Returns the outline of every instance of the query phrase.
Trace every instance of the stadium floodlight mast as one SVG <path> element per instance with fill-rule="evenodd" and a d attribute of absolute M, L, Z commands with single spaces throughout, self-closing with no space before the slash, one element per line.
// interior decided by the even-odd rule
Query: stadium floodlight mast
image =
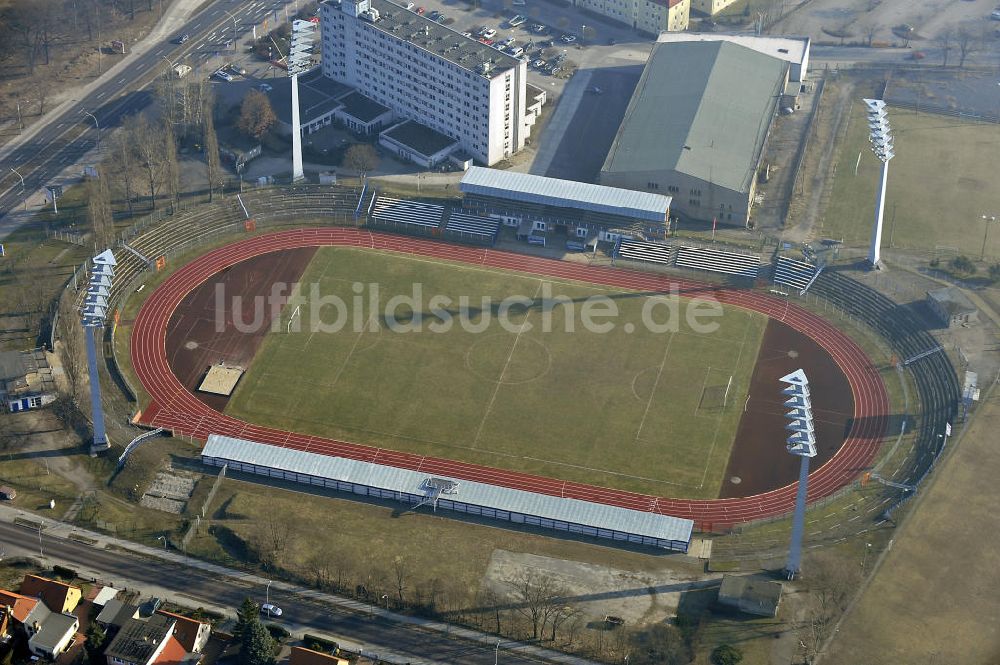
<path fill-rule="evenodd" d="M 791 409 L 784 415 L 789 422 L 784 429 L 792 431 L 787 440 L 786 448 L 789 453 L 800 457 L 800 469 L 790 546 L 785 568 L 787 579 L 792 580 L 801 570 L 801 556 L 810 459 L 816 455 L 816 450 L 809 382 L 803 370 L 799 369 L 779 379 L 786 385 L 781 392 L 789 397 L 785 402 L 785 406 Z"/>
<path fill-rule="evenodd" d="M 93 426 L 93 434 L 92 451 L 108 449 L 109 445 L 106 434 L 98 370 L 95 336 L 106 320 L 109 306 L 109 298 L 117 262 L 112 251 L 108 249 L 93 258 L 91 272 L 88 287 L 81 314 L 81 320 L 85 332 Z"/>
<path fill-rule="evenodd" d="M 868 120 L 870 131 L 870 140 L 873 152 L 882 163 L 881 176 L 878 191 L 874 223 L 868 257 L 868 261 L 873 269 L 878 269 L 880 265 L 880 255 L 886 190 L 889 162 L 894 156 L 893 141 L 884 100 L 863 99 L 868 108 Z"/>
<path fill-rule="evenodd" d="M 305 20 L 294 20 L 292 24 L 291 45 L 286 61 L 291 82 L 292 145 L 293 161 L 292 177 L 293 181 L 301 180 L 304 176 L 302 153 L 298 82 L 298 75 L 310 70 L 315 32 L 315 24 Z"/>

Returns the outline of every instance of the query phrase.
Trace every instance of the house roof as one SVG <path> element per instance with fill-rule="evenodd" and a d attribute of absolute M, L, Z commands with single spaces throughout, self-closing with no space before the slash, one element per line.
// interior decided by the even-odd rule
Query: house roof
<path fill-rule="evenodd" d="M 188 650 L 174 635 L 167 638 L 167 642 L 163 649 L 153 662 L 156 665 L 179 665 L 187 660 Z"/>
<path fill-rule="evenodd" d="M 32 645 L 41 649 L 51 652 L 65 640 L 67 636 L 75 633 L 79 626 L 79 620 L 75 615 L 52 612 L 41 624 L 40 629 L 31 638 Z"/>
<path fill-rule="evenodd" d="M 347 660 L 327 654 L 302 647 L 295 646 L 291 648 L 289 660 L 289 665 L 343 665 L 347 663 Z"/>
<path fill-rule="evenodd" d="M 116 658 L 125 662 L 145 664 L 156 650 L 162 641 L 169 638 L 175 622 L 168 617 L 161 615 L 155 615 L 147 620 L 129 619 L 120 629 L 105 651 L 105 655 L 109 658 Z"/>
<path fill-rule="evenodd" d="M 692 41 L 673 43 L 659 43 L 654 46 L 601 172 L 634 174 L 676 171 L 739 192 L 749 192 L 787 75 L 787 62 L 731 42 Z"/>
<path fill-rule="evenodd" d="M 11 613 L 14 619 L 23 624 L 30 613 L 38 603 L 38 599 L 30 597 L 6 590 L 0 590 L 0 605 L 4 605 L 11 608 Z"/>
<path fill-rule="evenodd" d="M 356 91 L 339 98 L 344 105 L 343 112 L 351 116 L 364 123 L 370 122 L 391 110 L 389 108 L 375 101 Z"/>
<path fill-rule="evenodd" d="M 126 623 L 130 619 L 136 618 L 138 607 L 137 605 L 125 603 L 116 598 L 108 600 L 96 618 L 97 622 L 102 624 L 120 627 Z"/>
<path fill-rule="evenodd" d="M 176 621 L 173 637 L 178 640 L 188 653 L 196 650 L 198 634 L 200 629 L 205 623 L 195 619 L 163 610 L 158 610 L 157 613 L 170 618 Z"/>
<path fill-rule="evenodd" d="M 69 592 L 74 589 L 79 592 L 80 588 L 59 581 L 28 574 L 24 577 L 20 590 L 23 595 L 41 598 L 51 611 L 61 612 L 65 605 Z"/>

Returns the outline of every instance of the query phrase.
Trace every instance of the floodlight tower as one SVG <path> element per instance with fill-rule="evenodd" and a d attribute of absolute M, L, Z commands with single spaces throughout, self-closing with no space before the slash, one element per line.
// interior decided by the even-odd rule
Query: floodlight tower
<path fill-rule="evenodd" d="M 868 108 L 868 117 L 870 132 L 870 140 L 873 152 L 882 163 L 881 176 L 879 185 L 877 202 L 868 260 L 873 269 L 878 269 L 880 265 L 880 251 L 887 180 L 889 161 L 894 157 L 893 142 L 884 101 L 872 99 L 863 99 Z"/>
<path fill-rule="evenodd" d="M 114 267 L 117 263 L 112 251 L 109 249 L 91 259 L 93 264 L 81 317 L 83 327 L 85 332 L 93 426 L 93 434 L 92 451 L 103 450 L 109 447 L 105 431 L 105 424 L 99 379 L 95 337 L 98 329 L 102 328 L 107 317 L 108 301 L 114 275 Z"/>
<path fill-rule="evenodd" d="M 800 469 L 790 546 L 785 569 L 786 576 L 790 580 L 799 574 L 801 566 L 801 555 L 809 470 L 809 460 L 816 455 L 816 451 L 811 402 L 808 380 L 803 370 L 800 369 L 781 378 L 780 382 L 787 384 L 781 392 L 789 396 L 784 405 L 792 409 L 784 415 L 789 421 L 785 428 L 792 432 L 787 441 L 786 448 L 790 454 L 800 456 Z"/>
<path fill-rule="evenodd" d="M 302 156 L 300 117 L 298 85 L 298 76 L 310 69 L 315 30 L 315 24 L 309 21 L 301 20 L 294 20 L 292 25 L 291 46 L 286 61 L 291 79 L 292 150 L 293 154 L 293 164 L 292 177 L 293 181 L 301 180 L 304 176 Z"/>

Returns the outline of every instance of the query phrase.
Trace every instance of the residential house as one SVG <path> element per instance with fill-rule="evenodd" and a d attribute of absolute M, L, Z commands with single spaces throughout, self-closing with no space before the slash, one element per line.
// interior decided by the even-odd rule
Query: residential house
<path fill-rule="evenodd" d="M 155 662 L 160 662 L 159 657 L 167 650 L 166 658 L 175 658 L 177 649 L 184 650 L 173 636 L 175 622 L 172 618 L 161 615 L 155 615 L 146 620 L 131 618 L 124 623 L 105 650 L 105 655 L 108 665 L 151 665 Z"/>
<path fill-rule="evenodd" d="M 50 611 L 38 598 L 0 589 L 0 641 L 4 641 L 19 632 L 28 639 L 28 647 L 33 655 L 53 659 L 70 647 L 79 627 L 78 619 L 74 615 Z"/>
<path fill-rule="evenodd" d="M 115 597 L 107 601 L 95 620 L 108 632 L 113 632 L 118 630 L 127 622 L 132 619 L 137 619 L 139 615 L 139 609 L 137 605 L 122 602 Z"/>
<path fill-rule="evenodd" d="M 29 574 L 25 576 L 20 589 L 20 593 L 26 596 L 40 598 L 52 612 L 61 613 L 71 613 L 77 606 L 82 598 L 82 592 L 80 588 L 60 581 Z"/>
<path fill-rule="evenodd" d="M 301 647 L 296 646 L 291 648 L 288 664 L 291 665 L 348 665 L 349 660 L 335 656 Z"/>
<path fill-rule="evenodd" d="M 174 629 L 174 636 L 181 645 L 190 653 L 200 653 L 209 640 L 211 633 L 211 627 L 209 623 L 163 610 L 158 610 L 157 613 L 172 619 L 176 622 Z"/>

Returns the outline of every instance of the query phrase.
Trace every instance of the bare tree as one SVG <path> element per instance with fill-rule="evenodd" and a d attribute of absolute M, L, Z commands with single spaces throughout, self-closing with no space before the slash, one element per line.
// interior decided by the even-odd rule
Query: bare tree
<path fill-rule="evenodd" d="M 166 186 L 172 212 L 180 201 L 180 169 L 177 152 L 176 137 L 174 130 L 174 124 L 167 119 L 162 122 L 163 134 L 163 163 Z"/>
<path fill-rule="evenodd" d="M 959 68 L 963 67 L 968 56 L 977 50 L 981 45 L 981 40 L 966 27 L 960 27 L 955 34 L 955 39 L 959 52 L 960 61 Z"/>
<path fill-rule="evenodd" d="M 97 176 L 87 181 L 86 188 L 88 200 L 88 217 L 94 237 L 95 242 L 99 248 L 109 247 L 113 241 L 114 233 L 114 226 L 110 192 L 107 175 L 101 167 Z"/>
<path fill-rule="evenodd" d="M 329 557 L 324 553 L 320 552 L 312 555 L 305 564 L 310 569 L 314 576 L 316 587 L 321 590 L 326 590 L 329 586 L 331 578 L 331 569 Z"/>
<path fill-rule="evenodd" d="M 351 146 L 346 150 L 343 161 L 343 165 L 348 168 L 357 171 L 362 178 L 369 172 L 375 169 L 378 165 L 379 159 L 375 150 L 371 145 L 364 143 L 360 143 Z"/>
<path fill-rule="evenodd" d="M 407 581 L 409 577 L 409 567 L 408 562 L 403 556 L 398 556 L 394 558 L 393 567 L 393 575 L 398 601 L 401 607 L 405 605 L 404 592 L 407 586 Z"/>
<path fill-rule="evenodd" d="M 943 59 L 942 63 L 942 67 L 947 67 L 949 55 L 953 47 L 955 39 L 955 32 L 950 28 L 946 28 L 939 33 L 935 38 L 935 42 L 941 50 Z"/>
<path fill-rule="evenodd" d="M 163 166 L 163 135 L 142 115 L 138 114 L 129 117 L 124 123 L 125 133 L 131 141 L 138 163 L 144 173 L 149 194 L 150 206 L 155 210 L 156 204 L 156 196 L 159 188 Z"/>
<path fill-rule="evenodd" d="M 206 94 L 204 101 L 203 121 L 204 133 L 204 146 L 206 159 L 207 175 L 210 203 L 213 199 L 215 186 L 221 183 L 221 176 L 222 172 L 220 161 L 218 141 L 215 129 L 213 112 L 214 104 L 211 94 Z"/>
<path fill-rule="evenodd" d="M 556 582 L 551 576 L 532 570 L 522 570 L 511 579 L 506 581 L 512 592 L 513 609 L 527 620 L 531 628 L 533 639 L 538 640 L 552 614 L 557 603 L 557 598 L 563 593 Z"/>
<path fill-rule="evenodd" d="M 63 297 L 60 306 L 59 353 L 63 371 L 67 384 L 67 397 L 75 404 L 81 388 L 81 378 L 85 370 L 85 357 L 83 333 L 78 321 L 74 297 Z"/>
<path fill-rule="evenodd" d="M 120 182 L 122 190 L 130 215 L 134 214 L 133 201 L 135 197 L 133 179 L 133 171 L 135 167 L 135 157 L 132 145 L 127 130 L 113 133 L 110 141 L 111 147 L 110 152 L 112 156 L 110 162 L 112 167 L 111 171 Z"/>
<path fill-rule="evenodd" d="M 875 23 L 865 24 L 864 30 L 864 34 L 866 39 L 867 46 L 870 47 L 872 46 L 875 36 L 881 28 L 881 26 Z"/>
<path fill-rule="evenodd" d="M 800 642 L 807 662 L 812 662 L 839 616 L 846 608 L 861 579 L 860 565 L 855 566 L 832 554 L 821 552 L 813 556 L 808 563 L 807 592 L 804 603 L 802 618 L 798 628 Z"/>

